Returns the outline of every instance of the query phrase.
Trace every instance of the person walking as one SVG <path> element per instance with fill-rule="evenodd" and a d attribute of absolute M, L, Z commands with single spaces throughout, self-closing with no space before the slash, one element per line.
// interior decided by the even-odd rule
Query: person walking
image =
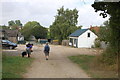
<path fill-rule="evenodd" d="M 46 60 L 48 60 L 50 48 L 48 44 L 48 42 L 46 42 L 46 44 L 44 48 L 44 51 Z"/>

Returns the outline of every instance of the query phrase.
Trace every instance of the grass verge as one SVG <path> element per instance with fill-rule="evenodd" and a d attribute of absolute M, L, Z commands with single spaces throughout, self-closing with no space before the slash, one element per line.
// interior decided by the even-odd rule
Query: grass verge
<path fill-rule="evenodd" d="M 98 62 L 97 61 L 97 56 L 89 55 L 81 55 L 77 56 L 72 56 L 68 57 L 69 59 L 80 66 L 88 75 L 89 76 L 93 78 L 118 78 L 117 73 L 116 75 L 116 71 L 115 71 L 111 68 L 110 70 L 109 66 L 105 65 L 103 67 L 103 64 L 101 64 Z"/>
<path fill-rule="evenodd" d="M 33 58 L 23 58 L 19 56 L 11 56 L 3 55 L 2 60 L 2 78 L 22 78 L 23 76 L 22 75 L 26 72 L 26 68 L 30 66 L 30 65 L 33 60 Z"/>

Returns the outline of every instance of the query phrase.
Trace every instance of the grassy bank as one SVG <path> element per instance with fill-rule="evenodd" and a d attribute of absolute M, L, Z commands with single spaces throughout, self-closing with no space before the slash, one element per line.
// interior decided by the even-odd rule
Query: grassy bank
<path fill-rule="evenodd" d="M 73 61 L 75 63 L 79 65 L 90 77 L 95 78 L 117 78 L 118 77 L 116 71 L 115 72 L 113 68 L 117 65 L 113 65 L 112 67 L 107 65 L 101 64 L 98 62 L 97 61 L 97 56 L 87 55 L 80 55 L 78 56 L 70 56 L 69 59 Z"/>
<path fill-rule="evenodd" d="M 30 65 L 33 60 L 33 58 L 23 58 L 19 56 L 11 56 L 3 55 L 2 60 L 2 78 L 20 78 L 24 77 L 22 76 L 26 71 L 27 67 L 31 66 Z"/>

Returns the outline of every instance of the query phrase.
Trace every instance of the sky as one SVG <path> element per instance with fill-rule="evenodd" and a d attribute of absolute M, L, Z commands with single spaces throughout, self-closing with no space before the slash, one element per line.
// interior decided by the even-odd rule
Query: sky
<path fill-rule="evenodd" d="M 98 26 L 102 25 L 104 21 L 108 20 L 108 18 L 101 18 L 103 17 L 98 15 L 100 14 L 95 12 L 93 7 L 91 7 L 91 3 L 92 5 L 94 2 L 94 0 L 4 0 L 0 1 L 0 17 L 1 17 L 0 21 L 0 25 L 8 25 L 8 21 L 13 20 L 20 20 L 24 26 L 24 24 L 25 24 L 29 21 L 36 21 L 40 23 L 41 25 L 45 27 L 49 27 L 54 21 L 55 17 L 57 14 L 57 9 L 60 9 L 63 5 L 65 9 L 67 8 L 72 9 L 76 8 L 79 11 L 78 16 L 79 14 L 78 20 L 78 24 L 77 24 L 78 26 L 81 25 L 84 27 L 82 28 L 88 28 L 92 25 L 93 26 Z"/>

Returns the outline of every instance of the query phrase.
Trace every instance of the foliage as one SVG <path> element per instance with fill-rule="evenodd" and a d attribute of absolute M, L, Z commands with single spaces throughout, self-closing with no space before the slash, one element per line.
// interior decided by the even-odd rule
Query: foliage
<path fill-rule="evenodd" d="M 23 58 L 19 56 L 11 56 L 3 55 L 2 60 L 2 69 L 3 67 L 2 72 L 2 78 L 22 78 L 23 76 L 22 75 L 26 72 L 26 68 L 29 67 L 29 66 L 33 60 L 33 58 L 27 59 L 28 58 Z"/>
<path fill-rule="evenodd" d="M 68 58 L 72 61 L 80 66 L 80 68 L 81 68 L 86 71 L 87 74 L 90 75 L 91 78 L 92 73 L 91 75 L 89 74 L 90 64 L 93 59 L 95 56 L 90 55 L 92 56 L 88 55 L 80 55 L 76 56 L 69 56 Z"/>
<path fill-rule="evenodd" d="M 50 39 L 50 28 L 47 28 L 48 32 L 47 33 L 47 38 Z"/>
<path fill-rule="evenodd" d="M 100 46 L 100 40 L 98 39 L 96 39 L 94 43 L 95 43 L 95 48 L 100 48 L 101 44 Z"/>
<path fill-rule="evenodd" d="M 61 8 L 57 10 L 58 12 L 56 16 L 55 15 L 55 20 L 51 26 L 50 27 L 50 34 L 51 38 L 56 39 L 60 40 L 59 41 L 59 45 L 61 43 L 63 39 L 67 39 L 70 34 L 76 30 L 77 29 L 82 27 L 77 27 L 76 25 L 78 21 L 77 22 L 78 15 L 78 11 L 75 9 L 71 10 L 67 9 L 65 10 L 63 6 L 62 8 Z"/>
<path fill-rule="evenodd" d="M 22 25 L 22 24 L 20 20 L 16 20 L 14 21 L 12 20 L 8 22 L 9 27 L 12 29 L 18 29 L 23 26 Z"/>
<path fill-rule="evenodd" d="M 105 41 L 106 43 L 109 42 L 110 36 L 109 38 L 111 31 L 110 33 L 109 21 L 105 21 L 104 24 L 104 26 L 100 26 L 100 30 L 98 34 L 99 40 L 101 41 Z M 106 33 L 106 31 L 107 31 L 107 32 Z"/>
<path fill-rule="evenodd" d="M 110 35 L 109 43 L 110 41 L 110 46 L 114 48 L 114 50 L 115 48 L 118 53 L 120 49 L 119 45 L 120 47 L 120 22 L 119 24 L 120 20 L 120 7 L 119 9 L 120 5 L 120 2 L 111 2 L 113 3 L 109 2 L 96 2 L 92 5 L 97 13 L 97 11 L 104 11 L 99 14 L 103 16 L 103 18 L 107 17 L 107 14 L 111 15 L 110 16 L 109 22 L 110 30 L 110 34 L 109 37 Z"/>
<path fill-rule="evenodd" d="M 32 31 L 32 35 L 35 36 L 36 39 L 42 38 L 41 39 L 47 38 L 47 29 L 41 26 L 42 27 L 39 26 L 37 26 L 33 28 Z"/>
<path fill-rule="evenodd" d="M 108 54 L 109 52 L 108 53 L 109 49 L 106 54 L 108 56 L 103 56 L 104 58 L 109 59 L 110 55 L 113 60 L 114 59 L 113 55 L 115 55 L 119 57 L 118 53 L 119 55 L 120 53 L 120 2 L 96 2 L 91 6 L 94 7 L 94 8 L 96 12 L 99 11 L 103 11 L 99 14 L 103 16 L 103 18 L 107 17 L 108 13 L 110 15 L 109 22 L 109 30 L 110 31 L 106 30 L 107 34 L 109 31 L 109 39 L 108 37 L 109 46 L 112 50 L 112 54 L 111 55 Z"/>
<path fill-rule="evenodd" d="M 88 63 L 96 56 L 88 55 L 81 55 L 77 56 L 70 56 L 69 59 L 76 63 L 80 65 L 82 69 L 83 68 L 84 70 L 88 70 L 89 68 L 89 64 Z"/>
<path fill-rule="evenodd" d="M 42 38 L 46 38 L 47 36 L 47 29 L 40 25 L 38 22 L 34 21 L 30 21 L 26 23 L 21 31 L 22 35 L 23 34 L 25 38 L 25 40 L 29 40 L 30 36 L 35 36 L 36 39 Z"/>
<path fill-rule="evenodd" d="M 9 27 L 5 25 L 0 25 L 0 29 L 9 29 Z"/>
<path fill-rule="evenodd" d="M 104 63 L 108 65 L 112 65 L 117 64 L 117 56 L 116 55 L 118 54 L 112 54 L 116 51 L 112 48 L 111 47 L 107 47 L 107 48 L 102 54 L 100 57 L 101 58 L 98 58 L 101 63 Z M 112 56 L 111 57 L 111 55 L 112 55 Z"/>
<path fill-rule="evenodd" d="M 90 76 L 88 77 L 95 78 L 117 78 L 118 76 L 116 74 L 117 70 L 116 72 L 113 68 L 111 70 L 111 67 L 117 67 L 115 65 L 113 66 L 101 65 L 100 63 L 96 62 L 98 58 L 98 56 L 92 55 L 80 55 L 76 56 L 70 56 L 69 59 L 80 66 L 80 68 L 81 68 Z"/>

